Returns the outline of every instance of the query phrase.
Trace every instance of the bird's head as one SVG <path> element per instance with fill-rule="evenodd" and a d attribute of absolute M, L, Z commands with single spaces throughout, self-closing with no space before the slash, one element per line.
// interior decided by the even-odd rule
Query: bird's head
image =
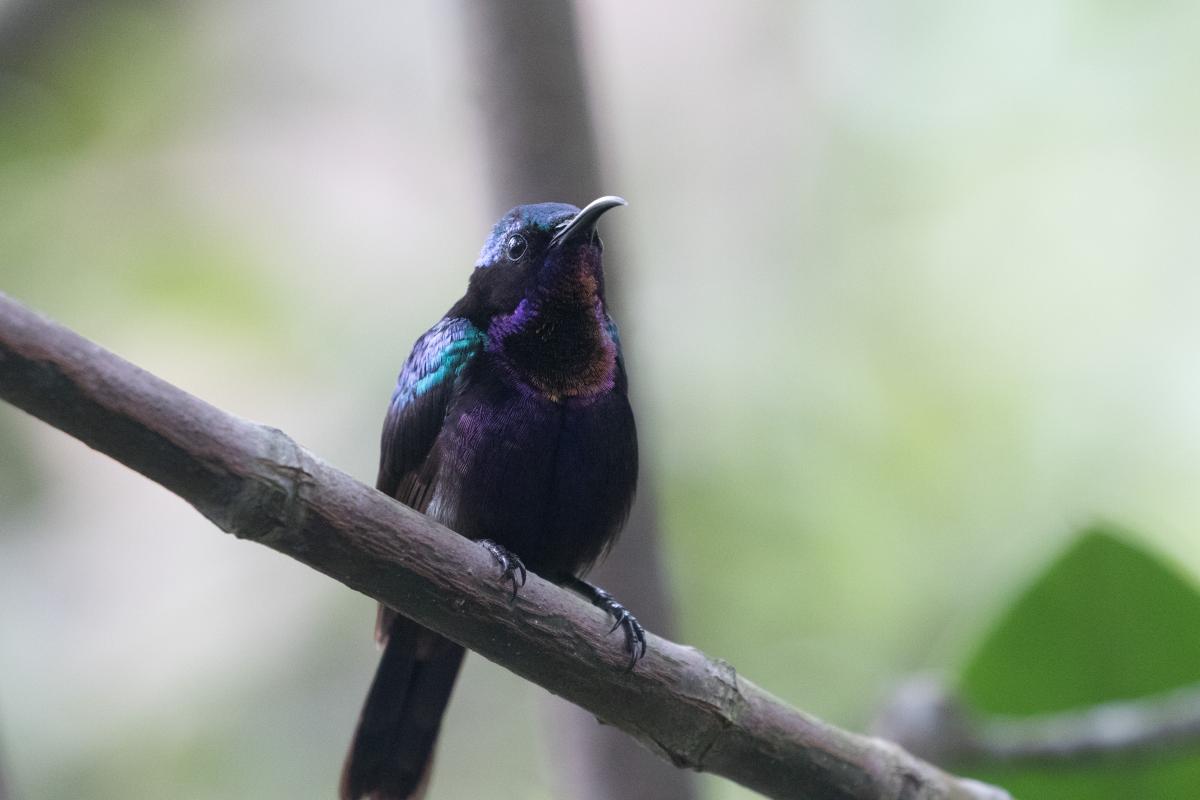
<path fill-rule="evenodd" d="M 487 334 L 489 349 L 517 381 L 551 399 L 593 397 L 613 387 L 618 379 L 618 343 L 604 304 L 602 244 L 595 230 L 598 219 L 609 209 L 627 204 L 620 197 L 604 196 L 580 208 L 568 204 L 550 203 L 520 206 L 511 210 L 497 223 L 482 250 L 465 297 L 450 313 L 467 317 Z"/>
<path fill-rule="evenodd" d="M 522 301 L 539 302 L 542 298 L 588 293 L 603 301 L 602 243 L 596 232 L 596 224 L 604 212 L 627 203 L 619 197 L 605 196 L 593 201 L 581 209 L 564 203 L 545 203 L 519 206 L 511 210 L 497 222 L 482 249 L 470 282 L 469 294 L 475 308 L 486 311 L 491 316 L 513 312 Z"/>

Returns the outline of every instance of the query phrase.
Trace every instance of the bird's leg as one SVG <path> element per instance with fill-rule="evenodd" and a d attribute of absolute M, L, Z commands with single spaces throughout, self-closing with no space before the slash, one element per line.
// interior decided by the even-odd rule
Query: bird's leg
<path fill-rule="evenodd" d="M 515 601 L 519 587 L 525 586 L 527 578 L 527 570 L 521 559 L 512 552 L 491 540 L 478 540 L 478 544 L 488 551 L 498 563 L 501 569 L 501 579 L 510 579 L 512 586 L 512 597 Z"/>
<path fill-rule="evenodd" d="M 573 589 L 591 601 L 596 606 L 604 610 L 614 617 L 615 621 L 609 633 L 620 627 L 624 628 L 627 648 L 630 658 L 626 671 L 632 670 L 638 660 L 646 655 L 646 644 L 644 628 L 638 620 L 620 603 L 610 593 L 571 575 L 562 584 Z"/>

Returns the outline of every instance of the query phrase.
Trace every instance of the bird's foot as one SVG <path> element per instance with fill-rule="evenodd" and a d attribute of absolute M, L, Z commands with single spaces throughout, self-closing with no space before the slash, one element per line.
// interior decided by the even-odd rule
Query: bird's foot
<path fill-rule="evenodd" d="M 515 600 L 519 588 L 525 585 L 527 578 L 527 569 L 520 558 L 504 547 L 490 540 L 478 540 L 478 544 L 488 551 L 498 563 L 501 569 L 501 579 L 507 579 L 511 581 L 512 589 L 512 598 Z"/>
<path fill-rule="evenodd" d="M 631 671 L 639 660 L 646 655 L 646 643 L 644 626 L 628 610 L 609 593 L 578 578 L 571 578 L 567 584 L 589 599 L 593 604 L 609 613 L 615 621 L 609 633 L 615 632 L 619 627 L 624 629 L 627 650 L 629 654 L 629 662 L 625 671 Z"/>

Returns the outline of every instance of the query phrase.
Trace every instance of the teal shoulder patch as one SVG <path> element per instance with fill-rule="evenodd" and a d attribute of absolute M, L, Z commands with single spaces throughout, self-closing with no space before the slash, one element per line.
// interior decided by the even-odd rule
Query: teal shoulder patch
<path fill-rule="evenodd" d="M 445 318 L 418 339 L 400 374 L 393 399 L 393 405 L 403 406 L 446 381 L 456 379 L 486 342 L 486 334 L 477 328 L 469 320 L 458 318 Z"/>

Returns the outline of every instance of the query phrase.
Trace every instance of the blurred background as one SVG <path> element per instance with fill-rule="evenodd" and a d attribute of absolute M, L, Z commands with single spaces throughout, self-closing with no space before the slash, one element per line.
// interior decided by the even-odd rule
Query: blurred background
<path fill-rule="evenodd" d="M 1185 2 L 837 3 L 649 4 L 612 0 L 578 3 L 578 33 L 609 191 L 631 202 L 603 223 L 629 257 L 615 318 L 636 338 L 631 364 L 646 466 L 656 474 L 665 568 L 682 640 L 721 658 L 787 701 L 844 726 L 862 730 L 901 677 L 924 669 L 956 674 L 995 617 L 1092 519 L 1114 520 L 1190 580 L 1200 573 L 1200 243 L 1199 5 Z M 457 299 L 495 215 L 484 184 L 487 132 L 472 79 L 463 5 L 432 2 L 74 2 L 0 1 L 0 289 L 229 412 L 280 427 L 330 462 L 372 482 L 385 403 L 410 344 Z M 0 766 L 13 798 L 329 798 L 375 662 L 373 602 L 275 553 L 220 534 L 176 496 L 10 407 L 0 405 Z M 434 776 L 434 797 L 559 798 L 544 692 L 473 656 L 451 704 Z M 752 796 L 728 782 L 702 777 L 699 792 L 711 800 Z"/>

